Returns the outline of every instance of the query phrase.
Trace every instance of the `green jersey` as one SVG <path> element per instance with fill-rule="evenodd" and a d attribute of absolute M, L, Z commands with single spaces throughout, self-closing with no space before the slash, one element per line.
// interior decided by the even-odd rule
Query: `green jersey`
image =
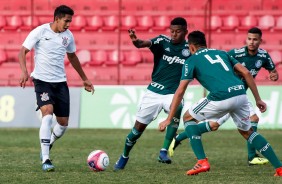
<path fill-rule="evenodd" d="M 171 40 L 172 39 L 164 35 L 159 35 L 158 37 L 151 39 L 152 44 L 150 49 L 154 56 L 154 65 L 152 73 L 152 81 L 147 88 L 147 89 L 156 93 L 165 95 L 168 94 L 174 94 L 179 85 L 181 77 L 182 68 L 185 61 L 190 55 L 187 40 L 179 44 L 172 44 Z"/>
<path fill-rule="evenodd" d="M 247 46 L 246 46 L 239 49 L 233 49 L 228 52 L 228 54 L 237 60 L 250 71 L 251 75 L 255 78 L 261 68 L 265 68 L 266 70 L 270 71 L 275 69 L 275 65 L 272 60 L 270 56 L 267 51 L 263 50 L 264 49 L 259 48 L 257 54 L 255 55 L 250 55 L 248 52 Z M 245 81 L 243 80 L 245 86 L 247 87 L 247 85 Z"/>
<path fill-rule="evenodd" d="M 227 52 L 221 50 L 211 49 L 199 49 L 197 52 L 186 60 L 183 68 L 181 80 L 192 80 L 195 78 L 210 92 L 206 98 L 213 101 L 218 101 L 227 99 L 236 96 L 241 95 L 246 93 L 243 83 L 235 74 L 233 69 L 234 65 L 238 64 L 238 61 L 233 58 L 229 56 Z"/>

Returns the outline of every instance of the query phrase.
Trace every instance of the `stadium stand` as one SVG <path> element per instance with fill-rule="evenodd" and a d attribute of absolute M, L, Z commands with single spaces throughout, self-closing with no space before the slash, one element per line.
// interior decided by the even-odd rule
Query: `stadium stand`
<path fill-rule="evenodd" d="M 18 15 L 15 15 L 11 16 L 6 16 L 6 26 L 4 26 L 4 29 L 7 30 L 15 30 L 19 29 L 22 24 L 22 20 L 20 16 Z"/>
<path fill-rule="evenodd" d="M 89 50 L 83 49 L 85 50 L 80 50 L 76 52 L 77 57 L 78 57 L 80 62 L 82 66 L 86 65 L 87 63 L 91 61 L 91 52 Z"/>
<path fill-rule="evenodd" d="M 274 31 L 282 31 L 282 16 L 278 16 L 276 20 L 276 25 L 275 23 Z"/>
<path fill-rule="evenodd" d="M 87 22 L 86 18 L 84 16 L 80 15 L 75 15 L 77 16 L 74 16 L 72 20 L 72 24 L 70 28 L 70 30 L 75 31 L 81 31 L 86 26 Z"/>
<path fill-rule="evenodd" d="M 152 28 L 153 31 L 164 31 L 168 30 L 170 23 L 171 19 L 167 16 L 166 15 L 163 15 L 159 16 L 155 16 L 154 19 L 154 24 Z"/>
<path fill-rule="evenodd" d="M 103 19 L 101 16 L 97 15 L 92 15 L 94 16 L 90 16 L 86 17 L 87 23 L 86 27 L 85 25 L 85 30 L 88 31 L 97 31 L 102 28 L 104 24 Z"/>
<path fill-rule="evenodd" d="M 4 16 L 2 15 L 0 15 L 0 30 L 3 29 L 6 25 L 6 20 Z"/>
<path fill-rule="evenodd" d="M 251 28 L 252 27 L 258 26 L 257 25 L 257 23 L 258 21 L 256 17 L 252 15 L 246 15 L 248 16 L 243 16 L 240 21 L 240 26 L 238 28 L 239 31 L 244 31 L 244 32 Z"/>
<path fill-rule="evenodd" d="M 211 18 L 211 24 L 210 22 L 211 26 L 211 30 L 214 31 L 219 31 L 222 25 L 222 21 L 221 17 L 217 15 L 213 15 Z"/>
<path fill-rule="evenodd" d="M 118 64 L 123 62 L 125 58 L 124 53 L 120 50 L 121 51 L 115 50 L 111 50 L 113 51 L 108 51 L 108 59 L 109 60 L 105 61 L 106 66 L 117 66 Z"/>
<path fill-rule="evenodd" d="M 107 52 L 104 50 L 95 50 L 97 51 L 92 51 L 91 54 L 91 60 L 88 64 L 88 65 L 93 66 L 102 66 L 104 63 L 105 62 L 107 61 Z"/>
<path fill-rule="evenodd" d="M 121 20 L 121 30 L 126 30 L 136 27 L 137 23 L 136 17 L 132 15 L 125 15 L 127 16 L 123 16 Z"/>
<path fill-rule="evenodd" d="M 153 27 L 154 23 L 153 17 L 149 15 L 143 15 L 145 16 L 137 17 L 137 21 L 138 23 L 136 27 L 135 28 L 136 30 L 143 31 L 147 31 L 151 28 Z"/>
<path fill-rule="evenodd" d="M 223 18 L 223 26 L 219 28 L 223 31 L 236 31 L 240 23 L 238 16 L 234 15 L 229 15 L 231 16 L 227 16 Z"/>
<path fill-rule="evenodd" d="M 129 51 L 124 51 L 125 58 L 123 62 L 122 60 L 122 65 L 127 66 L 133 66 L 137 65 L 137 64 L 142 62 L 142 58 L 141 53 L 137 50 L 133 50 Z"/>
<path fill-rule="evenodd" d="M 39 26 L 39 20 L 37 16 L 33 16 L 29 15 L 30 16 L 24 16 L 20 17 L 22 18 L 22 24 L 20 28 L 22 30 L 31 30 L 36 27 Z"/>
<path fill-rule="evenodd" d="M 152 69 L 153 68 L 152 64 L 138 64 L 138 65 L 134 67 L 128 66 L 123 66 L 119 69 L 121 70 L 120 73 L 121 84 L 131 85 L 134 84 L 147 84 L 151 81 L 151 77 Z"/>
<path fill-rule="evenodd" d="M 7 56 L 6 52 L 2 49 L 0 49 L 0 64 L 1 64 L 7 61 Z"/>
<path fill-rule="evenodd" d="M 262 31 L 270 31 L 270 29 L 272 29 L 275 25 L 275 20 L 274 16 L 270 15 L 265 15 L 261 17 L 260 17 L 258 22 L 258 26 L 261 30 L 262 28 Z"/>
<path fill-rule="evenodd" d="M 116 15 L 110 15 L 112 16 L 108 16 L 104 17 L 104 26 L 102 28 L 103 31 L 112 31 L 116 30 L 119 26 L 119 17 Z"/>
<path fill-rule="evenodd" d="M 281 51 L 277 50 L 273 50 L 269 52 L 269 54 L 271 57 L 275 65 L 279 65 L 277 64 L 282 63 L 282 55 Z"/>

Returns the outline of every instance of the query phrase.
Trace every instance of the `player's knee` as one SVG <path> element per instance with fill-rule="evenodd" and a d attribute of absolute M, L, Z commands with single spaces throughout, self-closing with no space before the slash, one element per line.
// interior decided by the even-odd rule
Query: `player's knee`
<path fill-rule="evenodd" d="M 257 122 L 258 124 L 259 120 L 259 117 L 255 114 L 250 117 L 251 122 Z"/>
<path fill-rule="evenodd" d="M 218 130 L 218 129 L 220 125 L 216 122 L 209 122 L 210 127 L 212 131 L 214 131 Z"/>

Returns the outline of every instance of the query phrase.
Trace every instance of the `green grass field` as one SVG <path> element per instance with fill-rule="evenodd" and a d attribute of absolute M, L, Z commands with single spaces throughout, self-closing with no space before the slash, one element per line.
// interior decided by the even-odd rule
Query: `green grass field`
<path fill-rule="evenodd" d="M 270 184 L 275 183 L 282 183 L 282 178 L 274 177 L 274 169 L 270 164 L 259 166 L 247 167 L 247 162 L 246 143 L 236 130 L 221 130 L 217 132 L 208 133 L 203 136 L 203 143 L 211 165 L 210 172 L 200 174 L 196 176 L 185 176 L 186 170 L 192 168 L 196 161 L 190 146 L 186 141 L 176 150 L 172 165 L 162 164 L 157 161 L 157 157 L 163 141 L 164 133 L 161 133 L 156 130 L 146 130 L 142 137 L 132 150 L 129 161 L 126 168 L 122 171 L 116 172 L 113 171 L 113 165 L 119 157 L 123 149 L 124 140 L 129 130 L 82 129 L 69 129 L 63 138 L 57 141 L 54 146 L 51 153 L 51 157 L 56 168 L 56 172 L 50 173 L 42 172 L 39 157 L 39 146 L 38 129 L 0 129 L 0 183 L 36 183 L 93 183 L 97 184 L 104 183 L 160 183 L 164 184 L 169 183 L 186 183 L 190 184 L 195 183 L 226 183 L 230 184 L 237 183 L 251 184 L 266 183 Z M 110 158 L 110 165 L 105 172 L 96 173 L 89 170 L 86 163 L 86 159 L 89 153 L 96 149 L 101 149 L 107 152 Z M 262 130 L 259 132 L 266 137 L 274 148 L 278 156 L 282 159 L 282 146 L 281 142 L 282 134 L 282 130 Z"/>

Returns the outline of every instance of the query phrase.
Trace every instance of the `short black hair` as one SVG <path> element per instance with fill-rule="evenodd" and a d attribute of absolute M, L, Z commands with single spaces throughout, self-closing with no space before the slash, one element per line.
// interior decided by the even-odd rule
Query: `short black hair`
<path fill-rule="evenodd" d="M 183 26 L 184 29 L 187 29 L 187 21 L 182 17 L 177 17 L 172 20 L 171 21 L 171 25 L 179 25 Z"/>
<path fill-rule="evenodd" d="M 202 46 L 206 47 L 207 46 L 206 41 L 205 34 L 203 32 L 199 31 L 194 31 L 188 34 L 188 43 L 191 44 L 198 46 Z"/>
<path fill-rule="evenodd" d="M 61 5 L 57 7 L 54 12 L 54 20 L 56 16 L 57 17 L 61 18 L 65 16 L 66 14 L 69 15 L 73 16 L 74 14 L 73 8 L 72 10 L 70 7 L 69 7 L 65 5 Z"/>
<path fill-rule="evenodd" d="M 261 29 L 257 28 L 258 27 L 254 27 L 250 29 L 249 28 L 248 33 L 257 34 L 259 34 L 260 37 L 262 37 L 262 33 Z"/>

